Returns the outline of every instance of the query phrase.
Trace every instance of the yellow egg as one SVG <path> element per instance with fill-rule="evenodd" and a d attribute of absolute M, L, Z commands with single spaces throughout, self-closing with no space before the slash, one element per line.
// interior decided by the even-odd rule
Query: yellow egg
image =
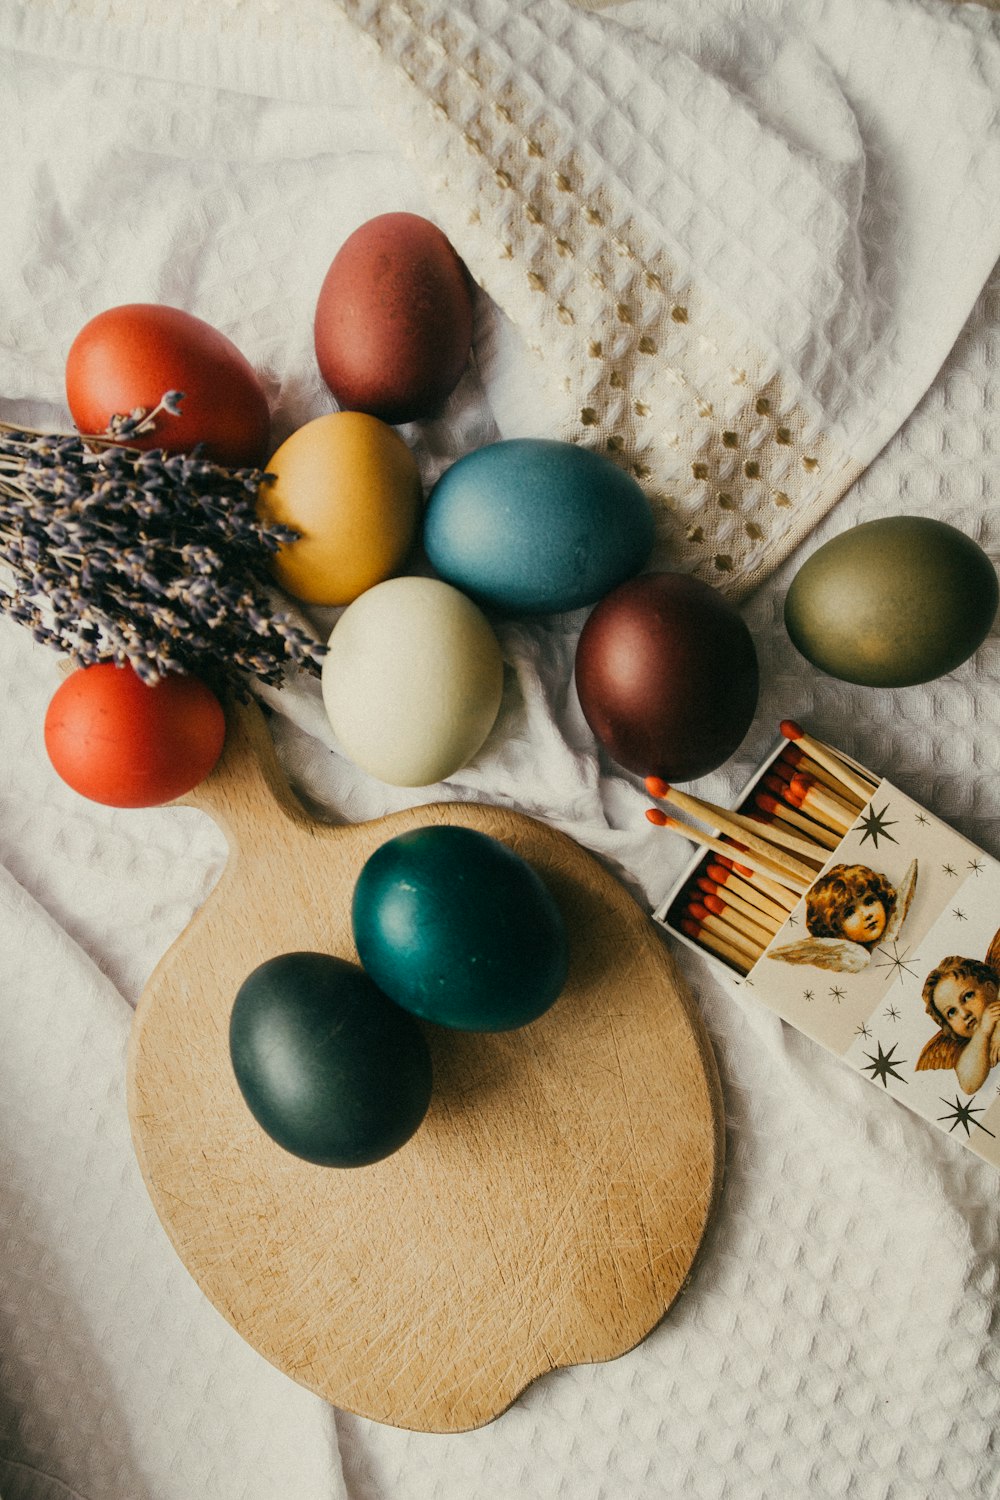
<path fill-rule="evenodd" d="M 295 598 L 313 604 L 339 606 L 350 603 L 370 587 L 392 576 L 402 565 L 414 540 L 423 494 L 415 459 L 395 429 L 368 414 L 344 411 L 317 418 L 293 433 L 271 458 L 266 470 L 275 477 L 261 488 L 257 507 L 263 520 L 288 526 L 299 533 L 298 539 L 282 546 L 273 563 L 276 580 Z"/>
<path fill-rule="evenodd" d="M 372 776 L 396 786 L 424 786 L 446 778 L 474 757 L 488 736 L 500 709 L 504 666 L 498 642 L 485 616 L 465 595 L 442 581 L 421 577 L 402 577 L 383 582 L 367 592 L 343 612 L 331 635 L 322 673 L 323 702 L 336 737 L 347 756 Z"/>

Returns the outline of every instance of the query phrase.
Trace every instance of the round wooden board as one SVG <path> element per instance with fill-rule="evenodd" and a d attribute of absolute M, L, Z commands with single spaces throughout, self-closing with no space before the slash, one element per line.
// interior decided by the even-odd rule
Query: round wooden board
<path fill-rule="evenodd" d="M 469 804 L 423 807 L 360 826 L 331 826 L 311 821 L 281 781 L 264 720 L 256 708 L 236 708 L 222 762 L 188 801 L 207 810 L 228 833 L 231 857 L 218 887 L 154 973 L 137 1009 L 129 1050 L 129 1112 L 138 1160 L 157 1212 L 183 1262 L 216 1307 L 252 1346 L 283 1371 L 339 1407 L 400 1427 L 439 1432 L 474 1428 L 498 1416 L 531 1380 L 553 1367 L 609 1359 L 635 1346 L 664 1315 L 688 1277 L 720 1186 L 723 1152 L 720 1093 L 710 1045 L 658 932 L 621 885 L 569 838 L 516 812 Z M 228 1023 L 235 992 L 252 968 L 278 953 L 310 949 L 356 959 L 350 924 L 352 889 L 363 862 L 386 838 L 426 823 L 460 823 L 502 839 L 540 870 L 562 908 L 571 941 L 570 978 L 555 1007 L 529 1027 L 502 1034 L 465 1034 L 427 1026 L 435 1077 L 432 1105 L 419 1131 L 398 1153 L 371 1167 L 342 1171 L 314 1167 L 283 1152 L 263 1134 L 242 1102 L 228 1059 Z"/>

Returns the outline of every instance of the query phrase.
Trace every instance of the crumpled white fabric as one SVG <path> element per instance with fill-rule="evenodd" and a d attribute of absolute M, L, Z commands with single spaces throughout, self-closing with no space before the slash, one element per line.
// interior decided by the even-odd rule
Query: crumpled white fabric
<path fill-rule="evenodd" d="M 0 620 L 0 1028 L 0 1226 L 0 1488 L 6 1500 L 145 1500 L 174 1494 L 466 1500 L 470 1497 L 832 1496 L 995 1500 L 1000 1361 L 990 1334 L 999 1254 L 995 1173 L 860 1081 L 686 952 L 681 957 L 716 1043 L 726 1096 L 728 1159 L 724 1198 L 690 1288 L 659 1329 L 623 1360 L 547 1376 L 486 1430 L 449 1439 L 399 1432 L 326 1408 L 244 1348 L 192 1285 L 145 1203 L 125 1131 L 121 1057 L 128 1007 L 220 872 L 223 840 L 206 818 L 182 808 L 127 814 L 83 803 L 52 777 L 39 739 L 45 706 L 58 680 L 54 659 Z M 327 4 L 138 7 L 95 1 L 0 6 L 0 129 L 7 180 L 0 250 L 0 415 L 62 426 L 61 364 L 74 331 L 99 308 L 130 299 L 174 301 L 224 328 L 255 361 L 273 398 L 276 438 L 330 406 L 311 358 L 312 302 L 332 253 L 356 222 L 393 207 L 435 214 L 436 196 L 369 108 L 350 46 Z M 1000 282 L 975 269 L 979 240 L 949 264 L 927 261 L 926 345 L 898 416 L 934 381 L 914 416 L 837 510 L 744 609 L 763 662 L 761 712 L 741 751 L 696 790 L 726 801 L 770 747 L 778 718 L 792 714 L 880 771 L 994 854 L 1000 846 L 1000 744 L 994 716 L 1000 659 L 995 633 L 970 665 L 930 686 L 877 696 L 815 675 L 789 647 L 780 600 L 800 556 L 854 521 L 899 511 L 948 517 L 998 557 L 1000 526 L 991 507 L 1000 334 Z M 506 801 L 564 827 L 610 863 L 651 909 L 686 857 L 643 821 L 644 794 L 597 751 L 574 698 L 570 670 L 582 615 L 499 625 L 508 674 L 498 728 L 474 764 L 420 797 Z M 834 159 L 851 132 L 829 135 L 830 73 L 809 75 L 811 26 L 868 25 L 873 58 L 888 42 L 866 6 L 835 0 L 799 8 L 785 64 L 757 74 L 728 25 L 755 31 L 748 7 L 616 6 L 615 26 L 695 29 L 707 60 L 726 67 L 805 162 Z M 440 420 L 409 431 L 428 482 L 460 453 L 501 433 L 551 429 L 562 411 L 516 331 L 484 296 L 477 312 L 476 362 Z M 367 779 L 333 747 L 313 683 L 269 695 L 278 747 L 297 788 L 326 815 L 361 820 L 418 799 Z M 880 0 L 878 15 L 941 29 L 941 89 L 966 76 L 943 43 L 958 34 L 992 46 L 996 17 L 912 0 Z M 936 149 L 953 177 L 965 122 L 937 112 L 938 143 L 867 134 L 884 185 L 889 160 L 911 163 L 916 182 Z M 905 55 L 887 50 L 884 107 L 910 82 Z M 891 299 L 893 266 L 872 263 L 872 284 Z M 933 374 L 973 302 L 973 318 L 940 375 Z M 772 29 L 789 8 L 766 7 Z"/>

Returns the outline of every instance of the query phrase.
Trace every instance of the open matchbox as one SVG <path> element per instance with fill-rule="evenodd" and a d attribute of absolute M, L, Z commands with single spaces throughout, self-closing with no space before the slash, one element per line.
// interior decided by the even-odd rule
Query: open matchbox
<path fill-rule="evenodd" d="M 1000 1167 L 1000 1061 L 1000 1021 L 988 1036 L 1000 978 L 1000 864 L 884 780 L 837 751 L 846 764 L 877 783 L 876 790 L 746 975 L 683 931 L 680 923 L 692 885 L 719 856 L 700 848 L 653 915 L 677 941 L 707 957 L 732 986 L 750 989 L 754 997 L 905 1105 L 991 1163 Z M 815 915 L 824 879 L 837 866 L 855 867 L 852 881 L 864 883 L 867 871 L 891 915 L 878 939 L 865 944 L 812 933 L 829 925 Z M 786 745 L 783 739 L 751 780 L 736 804 L 736 811 L 753 811 L 755 792 Z M 938 1012 L 929 1012 L 924 999 L 925 981 L 948 959 L 964 960 L 934 983 L 932 998 Z M 753 859 L 734 850 L 733 859 Z"/>

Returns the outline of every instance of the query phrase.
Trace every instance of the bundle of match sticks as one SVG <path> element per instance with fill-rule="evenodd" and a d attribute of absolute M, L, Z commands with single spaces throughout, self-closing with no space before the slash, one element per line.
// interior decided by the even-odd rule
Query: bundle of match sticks
<path fill-rule="evenodd" d="M 784 720 L 779 727 L 787 744 L 737 812 L 731 811 L 677 790 L 655 775 L 645 779 L 649 794 L 706 824 L 714 832 L 706 832 L 656 807 L 647 810 L 646 817 L 654 825 L 674 831 L 717 857 L 699 865 L 695 881 L 672 907 L 685 934 L 745 975 L 755 965 L 879 785 L 876 780 L 844 760 L 834 748 L 807 735 L 795 721 Z"/>

